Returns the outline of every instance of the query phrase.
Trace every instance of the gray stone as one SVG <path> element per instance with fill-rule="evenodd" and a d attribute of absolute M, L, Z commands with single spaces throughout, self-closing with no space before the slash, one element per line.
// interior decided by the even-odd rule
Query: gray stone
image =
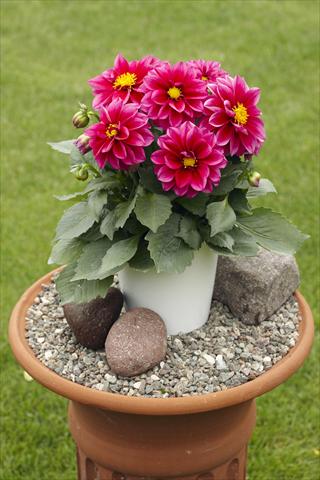
<path fill-rule="evenodd" d="M 119 317 L 123 304 L 123 298 L 121 290 L 111 287 L 108 292 L 105 298 L 97 298 L 87 303 L 78 304 L 70 303 L 63 306 L 65 317 L 77 340 L 80 344 L 88 348 L 95 349 L 103 348 L 107 335 L 112 325 Z"/>
<path fill-rule="evenodd" d="M 151 310 L 144 308 L 135 308 L 122 315 L 118 321 L 113 325 L 106 340 L 105 344 L 107 360 L 110 367 L 113 372 L 119 375 L 126 376 L 133 376 L 145 372 L 165 359 L 167 347 L 167 334 L 165 325 L 161 317 Z"/>
<path fill-rule="evenodd" d="M 231 257 L 221 256 L 219 257 L 213 298 L 227 305 L 235 316 L 248 325 L 257 325 L 274 313 L 292 294 L 298 288 L 300 279 L 298 267 L 293 256 L 277 254 L 261 249 L 258 255 L 254 257 Z"/>

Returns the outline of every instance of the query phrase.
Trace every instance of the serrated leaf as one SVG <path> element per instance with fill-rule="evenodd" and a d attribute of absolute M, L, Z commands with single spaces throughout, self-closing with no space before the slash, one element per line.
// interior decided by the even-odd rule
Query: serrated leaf
<path fill-rule="evenodd" d="M 194 214 L 199 216 L 203 216 L 205 214 L 206 210 L 206 205 L 208 201 L 208 195 L 202 194 L 204 193 L 199 193 L 198 195 L 191 199 L 186 197 L 178 198 L 176 201 L 188 211 Z"/>
<path fill-rule="evenodd" d="M 95 220 L 90 211 L 87 202 L 81 202 L 74 205 L 67 210 L 66 210 L 58 224 L 56 231 L 56 239 L 69 239 L 77 237 L 86 232 L 93 224 Z"/>
<path fill-rule="evenodd" d="M 156 232 L 161 225 L 168 219 L 171 213 L 171 202 L 165 195 L 161 195 L 157 194 L 144 192 L 143 194 L 138 196 L 135 207 L 135 213 L 139 221 L 144 225 L 154 232 Z"/>
<path fill-rule="evenodd" d="M 87 281 L 89 280 L 71 281 L 75 273 L 76 262 L 66 266 L 55 281 L 59 295 L 62 304 L 71 303 L 86 303 L 98 297 L 104 298 L 113 281 L 113 276 L 101 280 Z"/>
<path fill-rule="evenodd" d="M 100 218 L 102 210 L 104 206 L 107 202 L 107 194 L 105 190 L 95 190 L 89 195 L 88 200 L 88 206 L 90 211 L 92 215 L 95 219 L 98 222 Z"/>
<path fill-rule="evenodd" d="M 224 248 L 232 252 L 233 250 L 234 240 L 232 236 L 228 233 L 224 232 L 220 232 L 210 239 L 210 243 L 213 245 Z"/>
<path fill-rule="evenodd" d="M 233 249 L 233 254 L 241 256 L 257 256 L 259 248 L 254 238 L 250 235 L 248 235 L 236 226 L 234 226 L 232 230 L 227 233 L 233 238 L 234 242 Z"/>
<path fill-rule="evenodd" d="M 104 218 L 101 223 L 100 229 L 101 233 L 108 236 L 112 240 L 114 236 L 115 231 L 124 226 L 131 213 L 134 208 L 136 200 L 136 196 L 132 199 L 118 204 L 114 210 L 108 210 L 106 213 Z"/>
<path fill-rule="evenodd" d="M 265 178 L 261 178 L 258 187 L 254 187 L 250 186 L 247 193 L 247 198 L 254 198 L 256 197 L 265 195 L 269 193 L 277 193 L 277 192 L 274 186 L 271 181 Z"/>
<path fill-rule="evenodd" d="M 154 263 L 150 256 L 150 253 L 147 247 L 148 247 L 148 243 L 143 239 L 139 242 L 138 248 L 136 254 L 129 260 L 129 264 L 131 268 L 142 271 L 147 271 L 153 267 L 154 267 Z"/>
<path fill-rule="evenodd" d="M 105 235 L 110 239 L 112 240 L 114 236 L 116 219 L 115 210 L 107 210 L 103 219 L 100 226 L 100 230 L 101 234 Z"/>
<path fill-rule="evenodd" d="M 241 189 L 235 189 L 229 193 L 228 200 L 230 205 L 233 209 L 236 212 L 240 214 L 251 215 L 251 211 L 252 211 L 251 207 L 248 202 L 246 194 L 246 191 Z"/>
<path fill-rule="evenodd" d="M 179 225 L 179 229 L 177 235 L 180 239 L 181 237 L 187 245 L 196 250 L 200 248 L 202 241 L 201 236 L 197 229 L 197 224 L 194 218 L 188 217 L 183 217 Z"/>
<path fill-rule="evenodd" d="M 86 243 L 93 242 L 103 238 L 104 235 L 101 234 L 99 225 L 96 222 L 90 229 L 79 237 L 82 240 Z"/>
<path fill-rule="evenodd" d="M 176 236 L 179 230 L 179 225 L 183 217 L 175 213 L 169 218 L 164 225 L 161 226 L 156 233 L 149 232 L 146 237 L 149 243 L 148 248 L 151 257 L 155 263 L 156 271 L 159 272 L 182 273 L 188 265 L 192 263 L 194 252 L 182 239 Z"/>
<path fill-rule="evenodd" d="M 274 212 L 270 209 L 262 208 L 257 208 L 252 211 L 252 215 L 247 217 L 237 217 L 237 226 L 248 235 L 251 235 L 260 246 L 267 249 L 278 253 L 287 254 L 294 254 L 305 240 L 309 237 L 308 236 L 300 232 L 297 228 L 278 213 Z"/>
<path fill-rule="evenodd" d="M 117 206 L 115 209 L 116 218 L 115 227 L 116 229 L 121 228 L 122 228 L 129 217 L 135 206 L 137 197 L 136 194 L 133 198 L 119 204 Z"/>
<path fill-rule="evenodd" d="M 53 149 L 62 153 L 66 154 L 70 154 L 72 149 L 74 146 L 74 144 L 75 140 L 65 140 L 67 141 L 55 142 L 48 142 L 48 145 Z"/>
<path fill-rule="evenodd" d="M 207 207 L 206 216 L 208 220 L 209 224 L 211 228 L 211 237 L 221 232 L 230 230 L 234 225 L 236 220 L 236 216 L 232 208 L 225 199 L 224 201 L 210 203 Z"/>
<path fill-rule="evenodd" d="M 97 273 L 102 265 L 102 260 L 105 256 L 112 243 L 108 238 L 104 237 L 104 238 L 94 242 L 90 243 L 85 246 L 81 255 L 77 263 L 75 270 L 75 274 L 72 280 L 82 280 L 80 279 L 92 280 L 97 279 Z"/>
<path fill-rule="evenodd" d="M 97 275 L 100 279 L 115 273 L 121 269 L 135 254 L 137 250 L 140 237 L 141 236 L 137 235 L 126 239 L 118 241 L 111 246 L 102 260 L 102 263 Z"/>
<path fill-rule="evenodd" d="M 84 246 L 84 242 L 77 238 L 70 239 L 64 239 L 58 240 L 52 249 L 50 256 L 48 260 L 48 264 L 58 264 L 63 265 L 67 263 L 72 262 L 77 259 L 80 255 Z"/>

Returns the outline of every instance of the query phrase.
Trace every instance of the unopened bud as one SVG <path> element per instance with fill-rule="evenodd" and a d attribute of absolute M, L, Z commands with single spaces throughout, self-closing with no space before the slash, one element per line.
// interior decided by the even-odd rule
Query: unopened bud
<path fill-rule="evenodd" d="M 83 155 L 84 155 L 91 150 L 89 143 L 90 138 L 88 135 L 84 134 L 83 134 L 79 136 L 75 142 L 75 145 L 81 153 Z"/>
<path fill-rule="evenodd" d="M 251 186 L 258 187 L 260 182 L 261 177 L 260 173 L 259 173 L 255 171 L 253 173 L 252 171 L 248 177 L 248 181 Z"/>
<path fill-rule="evenodd" d="M 77 173 L 76 171 L 75 177 L 79 180 L 83 181 L 87 180 L 87 179 L 89 175 L 88 171 L 85 167 L 81 167 L 78 171 Z"/>
<path fill-rule="evenodd" d="M 87 126 L 90 120 L 87 110 L 87 106 L 76 113 L 74 115 L 72 119 L 72 124 L 73 122 L 74 127 L 79 128 L 83 128 Z"/>

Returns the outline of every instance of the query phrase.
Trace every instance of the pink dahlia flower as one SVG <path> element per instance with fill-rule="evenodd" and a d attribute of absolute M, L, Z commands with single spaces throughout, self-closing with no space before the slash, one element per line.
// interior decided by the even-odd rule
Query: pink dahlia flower
<path fill-rule="evenodd" d="M 220 63 L 214 61 L 196 60 L 191 61 L 187 62 L 194 70 L 197 78 L 205 82 L 210 83 L 216 83 L 217 78 L 224 77 L 228 75 L 228 73 L 222 69 Z"/>
<path fill-rule="evenodd" d="M 150 145 L 154 139 L 148 124 L 148 119 L 146 115 L 138 111 L 139 106 L 135 104 L 125 104 L 119 98 L 110 103 L 107 107 L 102 107 L 100 111 L 100 122 L 93 125 L 85 131 L 85 135 L 90 136 L 89 144 L 92 149 L 95 158 L 100 168 L 108 164 L 115 169 L 121 169 L 125 170 L 132 166 L 145 161 L 145 154 L 144 147 Z"/>
<path fill-rule="evenodd" d="M 244 79 L 239 76 L 232 78 L 228 76 L 224 78 L 218 78 L 212 89 L 212 94 L 205 103 L 205 113 L 209 117 L 201 122 L 201 126 L 209 126 L 216 135 L 217 144 L 223 146 L 227 155 L 235 155 L 240 156 L 244 154 L 257 154 L 265 139 L 264 124 L 260 117 L 262 112 L 256 106 L 259 100 L 260 94 L 260 89 L 256 88 L 249 88 Z"/>
<path fill-rule="evenodd" d="M 107 105 L 115 98 L 119 98 L 125 102 L 140 103 L 143 94 L 139 90 L 145 75 L 154 68 L 162 64 L 160 60 L 152 56 L 147 56 L 137 61 L 128 62 L 124 57 L 119 54 L 116 58 L 114 63 L 114 67 L 107 70 L 101 74 L 87 81 L 91 87 L 95 97 L 93 101 L 93 107 L 97 109 Z"/>
<path fill-rule="evenodd" d="M 161 136 L 158 140 L 158 144 L 160 149 L 152 153 L 151 160 L 155 165 L 154 170 L 165 191 L 172 190 L 179 196 L 185 196 L 192 198 L 200 192 L 210 193 L 213 189 L 213 187 L 219 184 L 221 176 L 220 169 L 224 168 L 227 164 L 227 160 L 224 155 L 222 149 L 216 146 L 215 136 L 207 130 L 203 129 L 188 121 L 177 127 L 172 127 L 167 130 L 166 134 Z"/>
<path fill-rule="evenodd" d="M 145 78 L 141 89 L 145 94 L 142 100 L 142 108 L 154 122 L 158 126 L 165 128 L 169 126 L 177 126 L 185 121 L 193 119 L 200 116 L 203 111 L 203 101 L 207 96 L 204 82 L 196 78 L 194 70 L 188 67 L 186 63 L 179 62 L 173 65 L 166 63 L 160 67 L 151 71 Z"/>

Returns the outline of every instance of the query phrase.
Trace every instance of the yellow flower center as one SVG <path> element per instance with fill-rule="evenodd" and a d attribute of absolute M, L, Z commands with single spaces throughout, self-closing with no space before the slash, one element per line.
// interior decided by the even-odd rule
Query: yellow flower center
<path fill-rule="evenodd" d="M 124 88 L 130 89 L 135 85 L 137 80 L 137 76 L 135 73 L 131 73 L 127 72 L 120 75 L 116 78 L 113 84 L 113 88 L 116 89 L 126 89 Z"/>
<path fill-rule="evenodd" d="M 239 125 L 245 125 L 247 122 L 249 115 L 247 111 L 247 108 L 241 103 L 237 102 L 237 106 L 234 106 L 232 109 L 235 113 L 234 121 Z"/>
<path fill-rule="evenodd" d="M 192 168 L 196 166 L 197 164 L 197 160 L 195 158 L 191 157 L 183 157 L 183 160 L 182 158 L 184 168 L 192 167 Z"/>
<path fill-rule="evenodd" d="M 113 124 L 109 124 L 107 128 L 105 133 L 108 138 L 111 138 L 117 135 L 118 133 L 117 125 Z"/>
<path fill-rule="evenodd" d="M 174 100 L 178 100 L 182 95 L 182 92 L 180 88 L 174 86 L 174 87 L 169 88 L 167 92 L 170 98 Z"/>
<path fill-rule="evenodd" d="M 201 78 L 203 81 L 208 81 L 208 77 L 203 75 Z"/>

